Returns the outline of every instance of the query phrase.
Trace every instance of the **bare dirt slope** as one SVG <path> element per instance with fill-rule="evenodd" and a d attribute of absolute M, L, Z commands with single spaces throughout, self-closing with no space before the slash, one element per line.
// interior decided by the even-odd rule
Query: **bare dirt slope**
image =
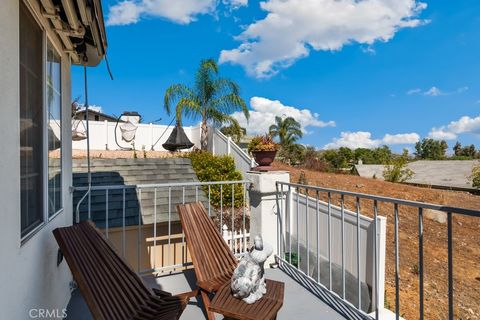
<path fill-rule="evenodd" d="M 308 184 L 325 187 L 397 198 L 480 210 L 480 197 L 468 193 L 429 189 L 348 175 L 334 174 L 305 170 L 275 162 L 274 168 L 291 171 L 291 182 L 297 182 L 301 171 L 304 171 Z M 453 232 L 454 242 L 454 293 L 455 319 L 480 319 L 480 218 L 454 216 Z M 424 217 L 425 315 L 425 319 L 447 319 L 448 302 L 447 236 L 447 225 Z M 400 266 L 400 314 L 407 319 L 419 319 L 418 239 L 418 210 L 400 206 L 399 211 Z M 393 206 L 389 204 L 380 204 L 378 213 L 387 217 L 386 290 L 386 307 L 395 310 L 394 254 L 394 219 Z M 362 201 L 362 215 L 373 216 L 373 204 L 369 201 Z M 346 198 L 347 207 L 354 210 L 354 199 Z"/>

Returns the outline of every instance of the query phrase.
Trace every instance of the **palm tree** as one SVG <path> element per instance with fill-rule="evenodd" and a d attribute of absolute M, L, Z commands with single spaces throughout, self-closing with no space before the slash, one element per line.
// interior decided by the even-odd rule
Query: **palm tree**
<path fill-rule="evenodd" d="M 238 85 L 229 79 L 218 77 L 218 66 L 213 59 L 201 60 L 201 62 L 195 76 L 195 84 L 191 88 L 183 84 L 175 84 L 169 87 L 166 91 L 164 99 L 164 107 L 168 114 L 171 114 L 172 106 L 176 102 L 175 114 L 176 112 L 177 123 L 181 124 L 182 116 L 184 115 L 194 120 L 201 118 L 201 149 L 206 151 L 208 142 L 208 132 L 207 123 L 216 126 L 220 126 L 224 124 L 239 126 L 238 121 L 229 115 L 236 111 L 242 111 L 246 118 L 249 119 L 249 112 L 246 104 L 240 96 L 240 90 Z"/>
<path fill-rule="evenodd" d="M 275 123 L 269 127 L 269 133 L 273 138 L 278 137 L 280 145 L 284 148 L 293 145 L 298 139 L 302 138 L 303 134 L 300 123 L 295 120 L 294 118 L 290 117 L 284 118 L 277 116 L 275 118 Z"/>

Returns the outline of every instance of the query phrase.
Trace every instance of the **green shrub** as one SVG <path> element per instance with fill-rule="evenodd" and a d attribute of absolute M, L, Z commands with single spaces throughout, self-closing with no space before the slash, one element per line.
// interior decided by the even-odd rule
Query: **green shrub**
<path fill-rule="evenodd" d="M 242 174 L 236 169 L 234 159 L 230 156 L 218 156 L 206 151 L 197 151 L 188 154 L 187 157 L 191 159 L 192 166 L 198 178 L 201 182 L 222 181 L 237 181 L 243 179 Z M 232 207 L 232 184 L 227 184 L 222 187 L 219 185 L 211 185 L 210 189 L 211 205 L 219 207 L 221 204 L 221 195 L 223 195 L 223 206 Z M 238 208 L 243 206 L 244 196 L 244 190 L 243 185 L 237 183 L 234 187 L 234 207 Z M 208 198 L 209 187 L 204 185 L 202 188 Z"/>
<path fill-rule="evenodd" d="M 295 267 L 298 267 L 300 261 L 298 254 L 295 252 L 285 252 L 285 254 L 284 259 L 289 262 Z"/>
<path fill-rule="evenodd" d="M 398 182 L 402 183 L 407 181 L 413 177 L 414 173 L 411 169 L 407 168 L 408 160 L 408 150 L 404 150 L 402 155 L 392 160 L 389 164 L 384 167 L 383 176 L 386 181 L 393 182 Z"/>
<path fill-rule="evenodd" d="M 473 187 L 476 188 L 480 189 L 480 164 L 477 165 L 473 167 L 471 176 L 472 184 Z"/>

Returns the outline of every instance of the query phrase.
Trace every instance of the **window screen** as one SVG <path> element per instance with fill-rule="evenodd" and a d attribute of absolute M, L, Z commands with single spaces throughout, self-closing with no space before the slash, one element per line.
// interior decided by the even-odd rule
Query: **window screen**
<path fill-rule="evenodd" d="M 43 90 L 43 32 L 24 4 L 20 0 L 20 14 L 19 19 L 20 39 L 20 154 L 21 176 L 21 232 L 22 238 L 38 226 L 43 223 L 44 190 L 43 173 L 43 139 L 44 135 Z"/>

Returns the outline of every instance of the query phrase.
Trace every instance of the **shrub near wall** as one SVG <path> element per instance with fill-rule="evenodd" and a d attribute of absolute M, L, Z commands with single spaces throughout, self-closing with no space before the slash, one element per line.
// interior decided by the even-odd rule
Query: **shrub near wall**
<path fill-rule="evenodd" d="M 218 156 L 206 151 L 196 151 L 185 156 L 191 159 L 192 166 L 198 178 L 201 182 L 220 181 L 237 181 L 243 179 L 242 174 L 236 169 L 234 159 L 229 156 Z M 212 185 L 210 188 L 210 202 L 213 206 L 220 207 L 221 204 L 225 207 L 231 208 L 232 204 L 232 185 L 228 184 L 221 188 L 220 185 Z M 244 198 L 243 185 L 236 184 L 234 188 L 234 207 L 239 208 L 243 206 Z M 203 190 L 208 197 L 209 187 L 204 185 Z M 221 201 L 221 195 L 223 195 L 223 204 Z"/>

